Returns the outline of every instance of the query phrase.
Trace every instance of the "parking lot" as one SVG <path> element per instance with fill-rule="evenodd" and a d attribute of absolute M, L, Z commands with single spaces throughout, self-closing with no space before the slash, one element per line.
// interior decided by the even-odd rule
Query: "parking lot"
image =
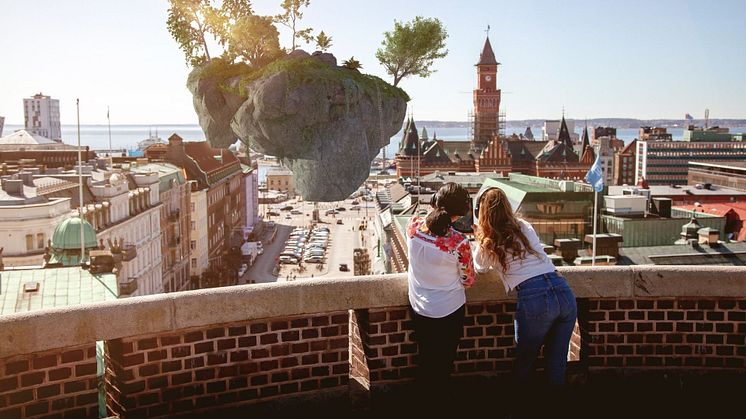
<path fill-rule="evenodd" d="M 329 276 L 339 277 L 353 276 L 353 249 L 363 245 L 370 246 L 370 235 L 372 227 L 360 232 L 359 228 L 361 221 L 371 222 L 375 209 L 372 201 L 368 202 L 358 199 L 348 199 L 344 201 L 329 203 L 317 203 L 292 200 L 271 206 L 268 212 L 280 215 L 270 215 L 269 219 L 274 220 L 282 231 L 287 230 L 287 234 L 279 235 L 278 240 L 282 240 L 282 244 L 269 247 L 260 258 L 274 258 L 277 267 L 276 280 L 282 281 Z M 313 213 L 314 207 L 318 208 L 321 220 L 317 223 L 313 223 Z M 346 265 L 347 270 L 339 270 L 342 264 Z"/>

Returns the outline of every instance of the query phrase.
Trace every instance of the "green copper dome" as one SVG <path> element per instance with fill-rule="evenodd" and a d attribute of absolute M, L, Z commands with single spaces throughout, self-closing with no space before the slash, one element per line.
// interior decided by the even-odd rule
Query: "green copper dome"
<path fill-rule="evenodd" d="M 56 250 L 80 250 L 80 237 L 81 220 L 84 233 L 85 247 L 87 249 L 96 248 L 98 245 L 94 228 L 90 223 L 77 217 L 72 217 L 65 220 L 56 227 L 52 237 L 52 248 Z"/>

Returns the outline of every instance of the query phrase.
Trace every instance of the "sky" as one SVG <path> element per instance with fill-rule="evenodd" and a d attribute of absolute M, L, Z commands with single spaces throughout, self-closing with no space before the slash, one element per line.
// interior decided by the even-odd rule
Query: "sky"
<path fill-rule="evenodd" d="M 448 32 L 448 56 L 434 63 L 435 73 L 428 78 L 408 77 L 399 84 L 411 95 L 410 110 L 417 120 L 465 121 L 472 106 L 472 91 L 476 83 L 475 65 L 484 42 L 487 28 L 500 68 L 497 81 L 503 92 L 503 107 L 509 120 L 560 118 L 563 107 L 568 118 L 681 118 L 688 112 L 700 119 L 707 107 L 711 118 L 746 118 L 746 76 L 746 36 L 742 19 L 746 14 L 746 0 L 693 1 L 583 0 L 460 0 L 312 0 L 302 22 L 318 31 L 323 29 L 332 39 L 332 51 L 340 61 L 353 56 L 363 64 L 363 71 L 391 81 L 374 56 L 385 31 L 393 29 L 394 20 L 409 20 L 419 15 L 441 19 Z M 106 105 L 111 107 L 112 124 L 190 124 L 198 122 L 185 83 L 189 70 L 179 48 L 166 29 L 167 0 L 0 0 L 0 115 L 6 116 L 6 124 L 23 124 L 22 99 L 40 91 L 60 100 L 62 124 L 76 123 L 75 98 L 81 99 L 81 124 L 106 124 Z M 256 0 L 253 7 L 258 14 L 277 14 L 280 0 Z M 281 44 L 290 45 L 289 34 L 281 28 Z"/>

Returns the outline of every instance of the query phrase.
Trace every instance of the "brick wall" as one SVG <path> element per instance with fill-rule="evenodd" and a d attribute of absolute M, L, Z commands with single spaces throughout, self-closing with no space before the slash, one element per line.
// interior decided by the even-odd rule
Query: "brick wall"
<path fill-rule="evenodd" d="M 348 385 L 349 376 L 348 331 L 348 311 L 305 317 L 294 317 L 227 324 L 175 333 L 117 339 L 106 341 L 106 366 L 107 407 L 111 413 L 129 417 L 159 417 L 184 412 L 193 412 L 269 399 L 293 393 L 302 393 Z"/>
<path fill-rule="evenodd" d="M 7 419 L 14 418 L 61 417 L 98 418 L 98 398 L 96 354 L 95 344 L 68 348 L 0 359 L 0 418 Z"/>
<path fill-rule="evenodd" d="M 647 369 L 655 367 L 697 369 L 721 368 L 741 370 L 746 367 L 746 300 L 739 298 L 665 299 L 592 299 L 581 305 L 585 307 L 579 315 L 586 319 L 583 330 L 586 356 L 590 369 L 643 367 Z"/>

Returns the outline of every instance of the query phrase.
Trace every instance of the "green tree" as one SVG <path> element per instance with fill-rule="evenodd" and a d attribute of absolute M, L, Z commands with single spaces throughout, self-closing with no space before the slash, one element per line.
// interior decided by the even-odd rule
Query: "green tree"
<path fill-rule="evenodd" d="M 347 60 L 343 61 L 342 66 L 348 69 L 353 70 L 360 71 L 358 70 L 362 69 L 362 64 L 352 56 Z"/>
<path fill-rule="evenodd" d="M 242 58 L 253 66 L 260 67 L 265 65 L 277 59 L 283 52 L 279 44 L 279 33 L 273 22 L 273 18 L 253 15 L 252 15 L 242 17 L 235 22 L 232 26 L 229 41 L 229 54 L 231 57 Z"/>
<path fill-rule="evenodd" d="M 315 40 L 316 44 L 319 49 L 320 50 L 325 52 L 326 51 L 332 46 L 332 37 L 330 37 L 326 36 L 323 30 L 315 37 Z"/>
<path fill-rule="evenodd" d="M 252 15 L 250 0 L 169 0 L 170 7 L 168 11 L 167 28 L 184 53 L 187 63 L 194 66 L 210 60 L 211 56 L 208 45 L 208 41 L 213 40 L 225 48 L 233 24 L 242 17 Z"/>
<path fill-rule="evenodd" d="M 393 85 L 397 86 L 404 77 L 415 75 L 425 78 L 432 74 L 435 70 L 430 69 L 434 60 L 445 57 L 449 51 L 445 47 L 445 41 L 448 36 L 447 31 L 439 20 L 435 18 L 425 18 L 418 16 L 412 21 L 404 23 L 395 20 L 394 32 L 385 32 L 382 47 L 377 50 L 376 57 L 394 79 Z"/>
<path fill-rule="evenodd" d="M 278 23 L 290 29 L 292 33 L 292 42 L 291 51 L 295 50 L 297 46 L 296 40 L 299 38 L 304 40 L 306 43 L 310 42 L 313 38 L 311 34 L 313 28 L 298 28 L 299 23 L 303 16 L 302 8 L 310 6 L 310 0 L 283 0 L 281 6 L 284 10 L 284 12 L 274 17 L 276 23 Z"/>

